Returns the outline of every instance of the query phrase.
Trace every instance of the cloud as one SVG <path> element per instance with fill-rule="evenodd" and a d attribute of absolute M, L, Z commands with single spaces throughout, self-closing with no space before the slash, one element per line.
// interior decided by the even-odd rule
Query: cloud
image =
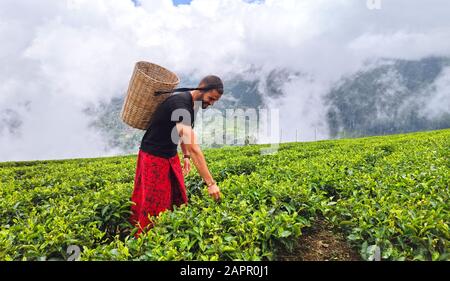
<path fill-rule="evenodd" d="M 425 101 L 425 105 L 422 111 L 425 115 L 433 118 L 439 117 L 444 113 L 450 114 L 450 67 L 446 67 L 442 72 L 433 85 L 436 89 L 436 94 L 432 96 L 430 100 Z"/>
<path fill-rule="evenodd" d="M 408 33 L 404 31 L 397 31 L 392 33 L 374 34 L 364 34 L 350 42 L 349 48 L 359 55 L 377 57 L 390 57 L 413 60 L 422 58 L 427 55 L 440 56 L 448 56 L 450 48 L 450 41 L 442 40 L 444 38 L 448 35 L 449 30 L 439 29 L 424 33 Z"/>
<path fill-rule="evenodd" d="M 265 78 L 273 68 L 287 68 L 307 74 L 308 80 L 303 75 L 285 85 L 286 97 L 276 101 L 267 100 L 290 114 L 282 121 L 287 130 L 291 126 L 288 120 L 299 120 L 310 139 L 323 111 L 319 97 L 329 90 L 329 85 L 344 75 L 360 68 L 366 59 L 382 57 L 418 59 L 430 55 L 450 56 L 450 19 L 447 14 L 450 4 L 446 0 L 416 1 L 397 0 L 381 1 L 381 10 L 369 10 L 365 1 L 285 0 L 270 0 L 253 2 L 237 0 L 193 0 L 190 5 L 174 5 L 171 0 L 141 0 L 137 7 L 131 0 L 43 0 L 38 2 L 26 0 L 2 0 L 0 6 L 0 112 L 9 117 L 0 120 L 10 120 L 12 115 L 22 119 L 17 131 L 0 130 L 0 161 L 96 156 L 118 153 L 105 147 L 105 141 L 94 131 L 88 128 L 88 120 L 82 110 L 87 106 L 125 93 L 134 63 L 139 60 L 152 61 L 195 80 L 211 73 L 227 78 L 256 66 L 259 70 L 258 75 Z M 327 132 L 320 132 L 325 138 Z"/>

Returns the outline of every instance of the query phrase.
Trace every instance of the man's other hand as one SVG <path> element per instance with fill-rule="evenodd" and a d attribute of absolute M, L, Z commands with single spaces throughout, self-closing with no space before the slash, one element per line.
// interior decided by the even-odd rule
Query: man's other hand
<path fill-rule="evenodd" d="M 209 195 L 217 201 L 219 201 L 221 197 L 221 195 L 219 187 L 218 188 L 217 184 L 214 184 L 208 187 L 208 191 Z"/>
<path fill-rule="evenodd" d="M 191 167 L 190 160 L 188 158 L 184 158 L 183 171 L 183 175 L 186 176 L 188 175 L 191 169 Z"/>

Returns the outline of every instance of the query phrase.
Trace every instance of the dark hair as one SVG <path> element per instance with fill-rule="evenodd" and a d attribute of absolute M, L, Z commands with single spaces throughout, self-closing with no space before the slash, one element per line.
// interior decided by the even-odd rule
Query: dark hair
<path fill-rule="evenodd" d="M 222 80 L 218 77 L 214 75 L 208 75 L 201 80 L 198 87 L 201 88 L 199 87 L 203 88 L 202 92 L 206 92 L 211 90 L 216 89 L 221 96 L 223 93 L 223 84 Z"/>
<path fill-rule="evenodd" d="M 223 93 L 223 85 L 222 81 L 219 77 L 212 75 L 208 75 L 201 80 L 198 87 L 196 88 L 180 88 L 169 90 L 156 91 L 153 96 L 157 96 L 168 93 L 181 92 L 189 91 L 194 90 L 199 90 L 203 93 L 205 93 L 211 90 L 217 90 L 217 91 L 221 96 Z"/>

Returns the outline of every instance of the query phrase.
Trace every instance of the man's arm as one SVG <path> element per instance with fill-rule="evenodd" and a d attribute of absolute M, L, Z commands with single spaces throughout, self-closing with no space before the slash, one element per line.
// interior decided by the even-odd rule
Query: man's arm
<path fill-rule="evenodd" d="M 189 174 L 191 166 L 190 165 L 190 158 L 188 158 L 183 157 L 183 174 L 185 175 Z M 190 157 L 190 153 L 188 153 L 185 144 L 181 141 L 180 140 L 180 145 L 182 150 L 183 156 L 188 156 Z"/>
<path fill-rule="evenodd" d="M 180 144 L 183 155 L 189 155 L 189 153 L 188 153 L 185 145 L 180 139 Z"/>
<path fill-rule="evenodd" d="M 184 124 L 180 122 L 176 126 L 179 135 L 181 140 L 183 153 L 190 155 L 200 175 L 208 186 L 208 193 L 216 200 L 220 199 L 220 190 L 219 188 L 213 179 L 208 169 L 206 161 L 198 143 L 195 133 L 190 126 Z M 185 150 L 183 150 L 183 145 Z"/>

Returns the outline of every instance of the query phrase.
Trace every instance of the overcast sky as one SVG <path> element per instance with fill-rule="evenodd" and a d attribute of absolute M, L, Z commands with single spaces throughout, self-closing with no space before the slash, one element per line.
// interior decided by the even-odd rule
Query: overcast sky
<path fill-rule="evenodd" d="M 207 74 L 215 74 L 225 78 L 257 66 L 261 78 L 274 68 L 286 68 L 308 74 L 307 78 L 296 79 L 285 85 L 286 97 L 277 101 L 266 100 L 285 112 L 281 120 L 298 120 L 306 138 L 311 137 L 313 127 L 318 127 L 326 138 L 322 122 L 324 111 L 319 97 L 329 90 L 329 85 L 344 75 L 359 70 L 365 61 L 381 57 L 411 59 L 418 59 L 432 55 L 450 56 L 450 2 L 443 0 L 277 0 L 255 1 L 233 0 L 192 0 L 190 4 L 176 5 L 170 0 L 140 0 L 138 5 L 129 0 L 1 0 L 0 5 L 0 107 L 0 144 L 0 161 L 15 160 L 47 159 L 112 155 L 120 152 L 106 149 L 104 141 L 96 132 L 87 128 L 89 119 L 81 112 L 86 106 L 125 93 L 134 64 L 138 60 L 152 61 L 195 80 Z M 16 116 L 23 121 L 17 131 L 8 131 L 4 125 Z M 449 79 L 441 79 L 442 89 L 448 89 Z"/>

